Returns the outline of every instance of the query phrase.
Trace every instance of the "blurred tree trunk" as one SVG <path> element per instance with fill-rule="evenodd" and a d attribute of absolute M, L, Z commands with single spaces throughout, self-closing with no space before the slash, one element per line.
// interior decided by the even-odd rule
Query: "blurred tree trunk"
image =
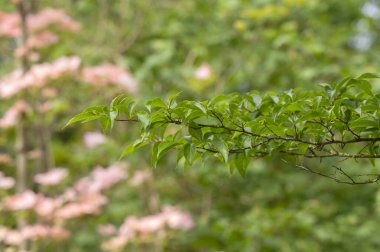
<path fill-rule="evenodd" d="M 19 119 L 16 132 L 17 136 L 16 143 L 16 151 L 17 155 L 16 160 L 17 180 L 17 184 L 16 189 L 18 193 L 24 192 L 27 188 L 27 148 L 28 146 L 26 132 L 27 134 L 27 118 L 25 112 L 22 112 Z M 17 8 L 20 19 L 21 36 L 18 41 L 18 46 L 23 46 L 28 38 L 27 16 L 30 10 L 30 2 L 27 0 L 20 0 L 17 4 Z M 21 66 L 23 73 L 27 72 L 30 66 L 26 55 L 21 57 Z M 22 229 L 26 224 L 26 220 L 24 216 L 19 216 L 17 222 L 18 220 L 18 230 Z M 27 250 L 27 244 L 24 240 L 20 245 L 19 249 L 22 251 Z"/>

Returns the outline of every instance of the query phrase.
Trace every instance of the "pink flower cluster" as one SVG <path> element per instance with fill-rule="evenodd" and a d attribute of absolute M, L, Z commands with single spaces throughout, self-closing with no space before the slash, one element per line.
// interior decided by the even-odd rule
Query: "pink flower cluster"
<path fill-rule="evenodd" d="M 134 239 L 143 239 L 147 238 L 151 235 L 164 234 L 166 228 L 178 230 L 188 230 L 194 227 L 194 223 L 190 213 L 182 211 L 176 207 L 170 206 L 166 206 L 162 212 L 152 215 L 139 218 L 134 216 L 130 216 L 126 218 L 124 222 L 117 231 L 117 234 L 111 238 L 103 244 L 103 249 L 111 251 L 117 251 L 123 248 L 126 244 Z"/>
<path fill-rule="evenodd" d="M 108 202 L 107 198 L 103 195 L 99 193 L 95 193 L 90 195 L 85 195 L 73 202 L 65 205 L 61 208 L 56 211 L 55 216 L 56 218 L 66 220 L 70 219 L 77 218 L 84 215 L 95 215 L 100 213 L 100 208 Z"/>
<path fill-rule="evenodd" d="M 42 195 L 38 195 L 32 191 L 28 190 L 22 193 L 7 197 L 4 201 L 3 206 L 4 210 L 13 210 L 11 211 L 26 210 L 33 209 L 37 204 L 43 197 Z"/>
<path fill-rule="evenodd" d="M 143 170 L 139 170 L 135 172 L 129 181 L 129 184 L 133 186 L 138 186 L 148 181 L 153 179 L 153 176 L 151 171 L 147 169 Z"/>
<path fill-rule="evenodd" d="M 65 239 L 71 234 L 67 230 L 57 226 L 53 226 L 41 225 L 37 224 L 37 225 L 26 226 L 19 230 L 14 230 L 4 227 L 0 227 L 0 242 L 10 245 L 20 245 L 24 241 L 28 240 L 33 241 L 43 239 L 54 239 L 56 240 Z"/>
<path fill-rule="evenodd" d="M 55 26 L 63 30 L 74 32 L 79 31 L 80 27 L 79 23 L 74 20 L 69 16 L 67 15 L 63 9 L 47 8 L 36 14 L 28 16 L 27 22 L 29 29 L 33 32 L 40 31 L 50 26 Z"/>
<path fill-rule="evenodd" d="M 103 190 L 108 189 L 125 178 L 125 165 L 121 164 L 114 164 L 107 168 L 96 167 L 89 176 L 81 179 L 74 184 L 72 188 L 66 189 L 64 193 L 54 198 L 48 197 L 40 193 L 38 194 L 30 190 L 5 198 L 2 205 L 2 208 L 9 211 L 32 210 L 39 216 L 45 219 L 50 220 L 60 219 L 67 220 L 89 214 L 99 214 L 101 206 L 107 203 L 107 198 L 102 193 Z M 54 185 L 59 183 L 67 174 L 66 169 L 58 168 L 44 174 L 36 175 L 35 179 L 41 184 L 48 185 Z"/>
<path fill-rule="evenodd" d="M 0 170 L 0 189 L 8 189 L 12 188 L 15 184 L 15 182 L 14 178 L 5 176 Z"/>
<path fill-rule="evenodd" d="M 20 57 L 24 56 L 28 56 L 30 60 L 34 61 L 38 59 L 39 55 L 35 53 L 34 54 L 32 53 L 33 49 L 38 49 L 54 44 L 58 42 L 58 36 L 51 32 L 45 31 L 33 35 L 28 38 L 24 45 L 21 46 L 17 48 L 15 52 L 15 56 Z"/>
<path fill-rule="evenodd" d="M 83 141 L 86 147 L 90 148 L 94 148 L 97 146 L 105 143 L 107 139 L 102 133 L 98 132 L 86 132 L 83 137 Z"/>
<path fill-rule="evenodd" d="M 65 13 L 63 9 L 59 9 L 47 8 L 38 13 L 27 16 L 27 24 L 28 28 L 32 34 L 38 32 L 51 26 L 59 27 L 59 29 L 74 32 L 79 30 L 80 26 L 78 23 Z M 0 12 L 0 36 L 16 37 L 20 36 L 21 32 L 20 25 L 20 21 L 19 17 L 17 13 L 8 13 Z"/>
<path fill-rule="evenodd" d="M 74 185 L 74 189 L 78 192 L 85 195 L 88 194 L 98 193 L 108 188 L 126 178 L 125 165 L 121 164 L 115 164 L 105 169 L 99 166 L 95 168 L 89 176 L 81 179 Z"/>
<path fill-rule="evenodd" d="M 51 239 L 65 239 L 71 234 L 63 227 L 69 219 L 77 218 L 86 215 L 100 214 L 101 206 L 107 203 L 107 197 L 102 195 L 102 191 L 121 181 L 126 175 L 125 171 L 126 165 L 119 163 L 106 168 L 96 167 L 89 176 L 81 179 L 74 184 L 73 187 L 66 189 L 64 193 L 55 197 L 48 197 L 41 193 L 36 193 L 30 190 L 25 191 L 22 193 L 7 197 L 2 201 L 1 210 L 14 211 L 30 211 L 35 213 L 44 224 L 35 224 L 25 226 L 18 230 L 11 229 L 0 226 L 0 242 L 12 246 L 18 246 L 24 241 L 31 241 Z M 36 175 L 35 178 L 38 183 L 46 185 L 53 185 L 57 184 L 67 175 L 67 171 L 62 168 L 56 168 L 46 173 Z M 0 173 L 0 186 L 7 177 Z"/>
<path fill-rule="evenodd" d="M 68 173 L 66 169 L 64 168 L 56 168 L 42 174 L 38 174 L 34 177 L 34 181 L 37 183 L 41 185 L 56 185 L 60 183 L 67 175 Z"/>
<path fill-rule="evenodd" d="M 209 64 L 205 63 L 196 69 L 196 70 L 194 74 L 195 78 L 199 80 L 205 80 L 209 79 L 212 75 L 212 70 Z"/>
<path fill-rule="evenodd" d="M 15 52 L 15 56 L 20 57 L 26 56 L 29 60 L 34 61 L 38 60 L 39 54 L 34 50 L 45 47 L 58 42 L 58 37 L 54 33 L 47 31 L 43 31 L 53 26 L 61 30 L 65 30 L 73 32 L 79 30 L 79 24 L 66 14 L 63 9 L 59 9 L 47 8 L 36 14 L 31 14 L 27 16 L 27 25 L 29 33 L 29 37 L 26 42 L 18 47 Z M 19 37 L 21 35 L 20 20 L 18 13 L 8 13 L 0 12 L 0 36 L 5 36 L 13 38 Z"/>
<path fill-rule="evenodd" d="M 19 22 L 19 18 L 17 14 L 15 13 L 8 13 L 0 12 L 0 36 L 16 37 L 20 35 Z"/>
<path fill-rule="evenodd" d="M 27 103 L 25 101 L 21 100 L 18 100 L 13 106 L 7 110 L 2 118 L 0 118 L 0 128 L 7 128 L 15 126 L 17 124 L 20 114 L 27 111 L 28 107 Z"/>
<path fill-rule="evenodd" d="M 134 95 L 137 91 L 137 85 L 136 81 L 131 74 L 121 67 L 116 65 L 107 64 L 103 64 L 103 65 L 91 67 L 85 67 L 82 72 L 82 78 L 84 81 L 94 85 L 100 86 L 104 86 L 110 84 L 118 85 Z"/>
<path fill-rule="evenodd" d="M 58 79 L 64 75 L 68 74 L 72 74 L 78 71 L 81 62 L 80 58 L 76 56 L 70 57 L 63 57 L 58 59 L 51 63 L 37 64 L 32 67 L 28 72 L 24 73 L 20 70 L 16 70 L 7 76 L 6 76 L 0 80 L 0 98 L 7 98 L 11 97 L 28 88 L 37 87 L 42 87 L 49 81 Z"/>

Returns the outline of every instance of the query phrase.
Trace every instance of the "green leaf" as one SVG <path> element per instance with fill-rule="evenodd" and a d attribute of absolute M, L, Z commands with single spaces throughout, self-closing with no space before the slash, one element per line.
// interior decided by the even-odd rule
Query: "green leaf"
<path fill-rule="evenodd" d="M 136 141 L 130 144 L 125 148 L 120 156 L 120 159 L 133 152 L 137 149 L 138 149 L 146 145 L 148 145 L 149 142 L 147 140 L 141 139 L 137 139 Z"/>
<path fill-rule="evenodd" d="M 357 88 L 362 90 L 368 94 L 372 94 L 372 86 L 369 82 L 365 80 L 351 79 L 348 83 L 347 87 L 353 86 Z"/>
<path fill-rule="evenodd" d="M 249 163 L 249 161 L 245 154 L 243 153 L 238 153 L 232 161 L 232 164 L 231 164 L 234 168 L 238 170 L 238 171 L 242 177 L 245 177 L 247 168 Z"/>
<path fill-rule="evenodd" d="M 98 119 L 101 116 L 97 115 L 93 115 L 95 114 L 91 112 L 83 112 L 81 113 L 76 115 L 70 119 L 64 127 L 65 129 L 68 126 L 78 122 L 87 122 Z"/>
<path fill-rule="evenodd" d="M 175 103 L 175 99 L 183 92 L 178 92 L 172 95 L 168 98 L 168 102 L 170 109 Z"/>
<path fill-rule="evenodd" d="M 155 144 L 154 144 L 152 156 L 152 163 L 153 167 L 155 167 L 157 166 L 157 162 L 162 158 L 165 153 L 166 153 L 171 149 L 180 144 L 181 143 L 175 142 L 159 142 Z"/>
<path fill-rule="evenodd" d="M 98 120 L 101 125 L 103 133 L 104 134 L 106 134 L 108 129 L 110 125 L 110 119 L 107 117 L 100 117 Z"/>
<path fill-rule="evenodd" d="M 195 102 L 194 105 L 196 107 L 201 110 L 203 114 L 206 115 L 207 115 L 207 110 L 205 106 L 199 102 Z"/>
<path fill-rule="evenodd" d="M 252 94 L 251 96 L 253 100 L 255 105 L 258 107 L 261 105 L 262 99 L 260 95 L 256 94 Z"/>
<path fill-rule="evenodd" d="M 119 95 L 113 99 L 110 105 L 111 109 L 117 105 L 119 105 L 123 100 L 124 99 L 126 98 L 124 94 L 121 94 Z"/>
<path fill-rule="evenodd" d="M 350 125 L 351 128 L 370 127 L 377 127 L 379 126 L 377 120 L 373 119 L 365 118 L 360 118 L 356 120 L 351 122 Z"/>
<path fill-rule="evenodd" d="M 121 155 L 120 154 L 120 159 L 131 153 L 133 153 L 135 148 L 134 144 L 129 144 L 123 151 Z"/>
<path fill-rule="evenodd" d="M 109 113 L 109 119 L 111 131 L 113 128 L 115 119 L 116 119 L 118 115 L 118 111 L 116 110 L 111 110 Z"/>
<path fill-rule="evenodd" d="M 152 100 L 147 102 L 146 108 L 147 107 L 150 112 L 152 108 L 166 108 L 167 106 L 164 101 L 160 98 L 156 98 Z"/>
<path fill-rule="evenodd" d="M 151 159 L 151 163 L 154 168 L 156 168 L 158 160 L 158 150 L 160 142 L 158 142 L 154 144 L 152 150 Z"/>
<path fill-rule="evenodd" d="M 137 114 L 137 116 L 140 122 L 142 123 L 144 130 L 150 125 L 150 120 L 149 115 L 145 112 L 141 112 Z"/>
<path fill-rule="evenodd" d="M 196 124 L 190 124 L 188 130 L 189 134 L 196 139 L 200 140 L 204 139 L 203 138 L 202 130 L 195 125 Z"/>
<path fill-rule="evenodd" d="M 195 144 L 189 144 L 189 143 L 184 145 L 184 157 L 185 157 L 187 162 L 191 165 L 193 164 L 191 163 L 193 163 L 196 152 L 196 148 Z"/>
<path fill-rule="evenodd" d="M 225 142 L 220 140 L 221 139 L 216 139 L 212 141 L 212 144 L 215 148 L 222 156 L 224 162 L 226 163 L 228 162 L 229 150 L 228 146 Z"/>
<path fill-rule="evenodd" d="M 375 73 L 365 73 L 361 75 L 356 79 L 374 79 L 372 78 L 376 79 L 380 78 L 380 75 Z"/>

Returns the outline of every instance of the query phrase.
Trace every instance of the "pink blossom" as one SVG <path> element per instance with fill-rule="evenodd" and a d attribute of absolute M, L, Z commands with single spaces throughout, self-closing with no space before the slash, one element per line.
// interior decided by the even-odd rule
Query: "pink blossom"
<path fill-rule="evenodd" d="M 15 184 L 15 180 L 11 177 L 6 177 L 1 171 L 0 174 L 0 189 L 8 189 L 12 188 Z"/>
<path fill-rule="evenodd" d="M 53 214 L 57 209 L 63 205 L 63 199 L 59 198 L 53 198 L 45 197 L 41 197 L 38 204 L 36 205 L 35 205 L 34 209 L 35 211 L 39 216 L 47 218 L 51 218 Z"/>
<path fill-rule="evenodd" d="M 34 160 L 40 158 L 43 154 L 43 152 L 39 149 L 34 149 L 27 152 L 27 158 L 30 159 Z"/>
<path fill-rule="evenodd" d="M 77 198 L 78 194 L 76 190 L 72 188 L 67 188 L 64 192 L 60 197 L 62 200 L 67 201 L 73 201 Z"/>
<path fill-rule="evenodd" d="M 135 216 L 130 216 L 125 219 L 123 223 L 120 227 L 117 235 L 112 238 L 104 243 L 102 247 L 106 250 L 120 250 L 131 240 L 137 238 L 143 239 L 150 235 L 154 234 L 155 236 L 160 235 L 164 235 L 165 228 L 167 228 L 187 230 L 191 229 L 194 225 L 191 215 L 187 212 L 182 211 L 175 207 L 169 206 L 165 207 L 163 211 L 159 213 L 139 218 Z"/>
<path fill-rule="evenodd" d="M 94 85 L 103 86 L 110 84 L 118 85 L 125 89 L 129 92 L 133 94 L 137 93 L 137 83 L 130 73 L 125 70 L 121 67 L 116 65 L 107 64 L 103 64 L 103 65 L 91 67 L 85 67 L 82 71 L 82 78 L 84 81 Z"/>
<path fill-rule="evenodd" d="M 52 239 L 65 239 L 69 236 L 69 232 L 61 227 L 51 226 L 37 224 L 35 225 L 24 226 L 21 230 L 14 230 L 3 227 L 0 227 L 0 240 L 6 244 L 11 245 L 20 245 L 23 241 L 30 240 L 34 241 L 36 240 L 49 238 Z"/>
<path fill-rule="evenodd" d="M 210 78 L 212 74 L 212 70 L 209 64 L 205 63 L 196 69 L 195 74 L 194 74 L 196 79 L 202 80 L 206 80 Z"/>
<path fill-rule="evenodd" d="M 61 208 L 56 211 L 55 215 L 57 218 L 64 219 L 69 219 L 78 217 L 84 215 L 94 215 L 99 213 L 100 211 L 100 207 L 107 203 L 107 198 L 104 196 L 100 194 L 92 194 L 84 197 L 80 199 L 79 198 L 77 202 L 70 203 L 65 205 Z"/>
<path fill-rule="evenodd" d="M 14 245 L 20 245 L 24 240 L 24 238 L 20 231 L 13 230 L 8 230 L 3 240 L 5 244 Z"/>
<path fill-rule="evenodd" d="M 56 168 L 42 174 L 38 174 L 34 177 L 34 181 L 39 184 L 44 185 L 56 185 L 60 183 L 67 175 L 68 173 L 66 169 L 64 168 Z"/>
<path fill-rule="evenodd" d="M 70 233 L 66 230 L 59 227 L 40 225 L 36 225 L 26 226 L 22 228 L 21 233 L 22 237 L 26 240 L 31 240 L 35 241 L 36 240 L 48 238 L 55 239 L 64 239 L 68 237 Z"/>
<path fill-rule="evenodd" d="M 38 49 L 54 44 L 58 42 L 58 37 L 53 33 L 46 31 L 44 32 L 39 33 L 35 34 L 32 34 L 28 39 L 25 44 L 22 45 L 16 49 L 15 54 L 16 57 L 22 57 L 24 56 L 33 57 L 34 54 L 36 54 L 33 50 L 34 49 Z M 37 55 L 39 58 L 38 53 Z"/>
<path fill-rule="evenodd" d="M 0 12 L 0 36 L 3 36 L 16 37 L 20 35 L 19 22 L 19 18 L 17 14 L 18 13 L 9 13 Z"/>
<path fill-rule="evenodd" d="M 135 232 L 138 228 L 140 224 L 139 220 L 140 219 L 135 216 L 128 216 L 124 221 L 122 225 L 120 226 L 119 230 L 119 234 L 125 237 L 131 238 L 135 236 Z"/>
<path fill-rule="evenodd" d="M 0 180 L 0 189 L 8 189 L 12 188 L 15 184 L 15 180 L 13 178 L 9 177 L 1 177 Z"/>
<path fill-rule="evenodd" d="M 106 225 L 101 225 L 97 227 L 97 231 L 100 235 L 105 236 L 109 236 L 115 234 L 117 231 L 116 227 L 114 225 L 108 224 Z"/>
<path fill-rule="evenodd" d="M 28 38 L 26 45 L 29 48 L 41 48 L 55 43 L 58 42 L 58 37 L 54 34 L 50 32 L 45 31 L 34 35 Z"/>
<path fill-rule="evenodd" d="M 122 249 L 128 242 L 128 238 L 124 236 L 115 236 L 106 242 L 102 244 L 102 248 L 105 250 L 112 251 L 118 251 Z"/>
<path fill-rule="evenodd" d="M 168 206 L 169 207 L 165 207 L 162 214 L 166 221 L 169 227 L 173 229 L 179 229 L 188 230 L 194 227 L 194 223 L 190 213 L 181 211 L 177 208 Z"/>
<path fill-rule="evenodd" d="M 122 180 L 126 177 L 125 167 L 126 166 L 120 163 L 118 164 L 114 164 L 105 169 L 100 168 L 102 167 L 97 167 L 91 174 L 94 181 L 98 181 L 102 183 L 102 189 L 107 189 L 111 187 L 113 185 Z"/>
<path fill-rule="evenodd" d="M 12 163 L 12 159 L 8 154 L 0 153 L 0 165 L 7 165 Z"/>
<path fill-rule="evenodd" d="M 81 216 L 83 214 L 81 210 L 81 206 L 78 204 L 74 203 L 70 203 L 57 210 L 56 214 L 55 212 L 55 217 L 62 219 L 69 219 Z"/>
<path fill-rule="evenodd" d="M 59 28 L 62 30 L 66 30 L 72 32 L 78 31 L 80 27 L 79 23 L 78 23 L 65 13 L 63 9 L 59 9 L 47 8 L 36 14 L 28 15 L 27 20 L 27 24 L 29 29 L 32 34 L 47 28 L 50 26 L 54 26 Z M 21 32 L 20 27 L 20 21 L 19 16 L 15 13 L 8 13 L 0 12 L 0 36 L 16 37 L 20 36 Z"/>
<path fill-rule="evenodd" d="M 10 230 L 6 227 L 2 226 L 0 226 L 0 242 L 4 240 L 6 236 L 9 231 Z"/>
<path fill-rule="evenodd" d="M 52 102 L 48 101 L 37 105 L 37 110 L 41 113 L 46 113 L 50 111 L 52 111 L 50 110 L 54 107 L 53 106 Z"/>
<path fill-rule="evenodd" d="M 74 32 L 79 30 L 80 25 L 69 16 L 65 13 L 66 12 L 62 9 L 47 8 L 36 14 L 28 16 L 28 25 L 33 32 L 39 31 L 44 29 L 49 26 L 54 25 L 64 30 L 70 31 Z"/>
<path fill-rule="evenodd" d="M 15 126 L 19 120 L 19 118 L 20 114 L 27 111 L 28 106 L 26 102 L 22 100 L 18 100 L 13 106 L 7 110 L 2 118 L 0 118 L 0 128 L 7 128 Z"/>
<path fill-rule="evenodd" d="M 118 163 L 120 164 L 115 164 L 105 169 L 99 166 L 94 169 L 89 177 L 86 177 L 79 180 L 74 186 L 75 189 L 82 194 L 99 192 L 112 186 L 122 180 L 126 177 L 125 165 Z"/>
<path fill-rule="evenodd" d="M 102 134 L 98 132 L 86 132 L 83 137 L 84 144 L 89 148 L 93 148 L 106 142 L 107 138 Z"/>
<path fill-rule="evenodd" d="M 9 210 L 23 210 L 32 209 L 38 202 L 40 198 L 41 197 L 33 192 L 34 191 L 27 190 L 25 192 L 11 196 L 5 199 L 4 205 L 4 209 Z"/>
<path fill-rule="evenodd" d="M 54 88 L 50 87 L 46 87 L 41 90 L 43 92 L 41 92 L 43 97 L 48 98 L 53 98 L 57 96 L 58 94 L 58 90 Z"/>
<path fill-rule="evenodd" d="M 71 57 L 63 57 L 58 59 L 51 63 L 37 64 L 32 66 L 32 67 L 28 72 L 24 73 L 19 69 L 4 77 L 0 81 L 0 97 L 5 98 L 9 98 L 28 88 L 32 88 L 41 87 L 47 84 L 48 81 L 55 80 L 60 78 L 65 75 L 75 73 L 79 68 L 81 60 L 76 56 Z"/>
<path fill-rule="evenodd" d="M 79 194 L 83 194 L 96 193 L 102 191 L 103 187 L 103 186 L 102 182 L 98 180 L 94 180 L 90 177 L 85 177 L 80 179 L 75 183 L 74 188 Z"/>
<path fill-rule="evenodd" d="M 148 170 L 139 170 L 135 172 L 130 180 L 130 184 L 133 186 L 137 186 L 140 185 L 146 181 L 152 179 L 152 173 Z"/>
<path fill-rule="evenodd" d="M 144 217 L 139 220 L 139 224 L 136 228 L 136 230 L 139 234 L 143 235 L 157 232 L 161 230 L 165 227 L 165 217 L 160 214 L 156 214 L 158 215 L 153 215 Z"/>

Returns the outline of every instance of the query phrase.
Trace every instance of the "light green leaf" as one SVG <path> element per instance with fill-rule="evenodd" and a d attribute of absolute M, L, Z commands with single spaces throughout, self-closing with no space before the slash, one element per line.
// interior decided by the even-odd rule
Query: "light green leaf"
<path fill-rule="evenodd" d="M 137 116 L 140 122 L 142 123 L 144 130 L 150 125 L 150 120 L 149 115 L 145 112 L 141 112 L 137 114 Z"/>
<path fill-rule="evenodd" d="M 216 139 L 212 141 L 212 144 L 217 151 L 221 154 L 224 162 L 226 163 L 228 162 L 229 150 L 228 146 L 225 142 L 218 139 Z"/>

